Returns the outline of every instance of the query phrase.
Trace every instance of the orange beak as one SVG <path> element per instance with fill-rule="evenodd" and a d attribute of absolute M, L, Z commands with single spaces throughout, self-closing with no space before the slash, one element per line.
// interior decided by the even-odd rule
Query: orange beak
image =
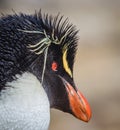
<path fill-rule="evenodd" d="M 62 78 L 63 81 L 67 91 L 70 105 L 70 107 L 72 111 L 74 116 L 83 121 L 88 122 L 90 120 L 91 116 L 91 111 L 90 106 L 87 100 L 86 99 L 79 90 L 75 91 L 75 90 L 66 80 Z"/>

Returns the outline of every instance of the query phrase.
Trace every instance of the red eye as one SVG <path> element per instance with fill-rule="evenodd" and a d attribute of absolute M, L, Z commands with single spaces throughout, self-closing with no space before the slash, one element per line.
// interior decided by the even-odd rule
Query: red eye
<path fill-rule="evenodd" d="M 56 62 L 53 62 L 52 65 L 52 67 L 51 67 L 53 71 L 57 71 L 58 65 Z"/>

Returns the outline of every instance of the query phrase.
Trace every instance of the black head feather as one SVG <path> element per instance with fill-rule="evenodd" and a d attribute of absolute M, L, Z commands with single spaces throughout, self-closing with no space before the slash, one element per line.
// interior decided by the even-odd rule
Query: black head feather
<path fill-rule="evenodd" d="M 40 10 L 40 12 L 36 13 L 33 15 L 17 14 L 5 16 L 0 17 L 0 89 L 2 90 L 6 83 L 11 81 L 15 79 L 15 75 L 17 74 L 21 74 L 27 71 L 28 71 L 34 74 L 41 82 L 42 78 L 44 65 L 45 65 L 43 86 L 48 94 L 49 99 L 51 99 L 51 107 L 55 107 L 61 110 L 60 106 L 63 106 L 62 110 L 64 111 L 68 111 L 69 104 L 67 98 L 67 94 L 64 89 L 66 89 L 65 88 L 64 84 L 60 80 L 58 76 L 59 75 L 65 78 L 74 86 L 73 78 L 72 78 L 66 73 L 64 68 L 63 65 L 63 54 L 67 49 L 67 57 L 66 57 L 70 68 L 73 73 L 73 66 L 77 45 L 77 40 L 78 40 L 76 27 L 71 24 L 69 24 L 68 19 L 63 20 L 63 16 L 58 15 L 54 17 L 51 15 L 46 14 L 42 15 Z M 52 71 L 51 66 L 51 65 L 55 60 L 58 64 L 58 68 L 59 70 L 55 72 Z M 47 48 L 48 50 L 46 60 L 46 64 L 44 64 L 45 60 L 45 52 Z M 57 103 L 53 100 L 58 97 Z M 66 99 L 66 101 L 63 100 Z"/>
<path fill-rule="evenodd" d="M 0 70 L 1 72 L 0 73 L 1 78 L 0 79 L 3 84 L 5 83 L 4 80 L 7 81 L 7 79 L 6 80 L 4 78 L 8 78 L 8 76 L 7 75 L 9 75 L 9 78 L 11 77 L 12 78 L 13 75 L 12 72 L 15 69 L 16 71 L 13 72 L 19 73 L 18 71 L 20 70 L 23 71 L 22 68 L 25 68 L 27 66 L 27 63 L 30 64 L 29 62 L 34 62 L 29 60 L 27 57 L 30 57 L 29 50 L 30 48 L 27 48 L 31 44 L 34 45 L 43 39 L 46 38 L 44 34 L 36 33 L 36 32 L 44 32 L 46 33 L 47 37 L 49 36 L 50 41 L 51 40 L 51 45 L 56 43 L 59 47 L 61 50 L 66 49 L 66 46 L 69 51 L 68 52 L 68 60 L 71 68 L 73 68 L 73 60 L 74 60 L 75 52 L 76 52 L 77 40 L 78 40 L 77 35 L 76 35 L 78 31 L 76 29 L 73 25 L 68 23 L 68 19 L 65 20 L 63 20 L 63 16 L 61 16 L 59 14 L 56 17 L 54 17 L 52 15 L 49 16 L 48 14 L 41 15 L 41 11 L 33 15 L 26 15 L 21 13 L 21 14 L 17 15 L 18 14 L 3 16 L 0 18 L 0 53 L 2 54 L 0 55 L 1 61 L 0 64 L 1 64 Z M 8 69 L 7 68 L 5 69 L 6 66 L 4 67 L 2 66 L 2 64 L 7 64 Z M 3 76 L 4 74 L 5 70 L 7 71 L 7 75 L 6 76 Z M 27 58 L 27 63 L 24 62 L 26 59 L 24 59 L 23 57 L 26 57 Z M 21 58 L 23 58 L 24 60 L 21 61 Z M 15 64 L 14 68 L 13 68 L 13 64 Z M 34 59 L 36 59 L 36 55 Z M 71 62 L 71 59 L 72 59 L 72 62 Z M 21 66 L 24 66 L 21 68 Z M 27 31 L 29 31 L 28 33 Z M 55 41 L 57 39 L 57 41 Z M 8 60 L 9 62 L 7 62 Z M 10 64 L 9 66 L 8 64 Z M 35 31 L 35 34 L 34 31 Z"/>

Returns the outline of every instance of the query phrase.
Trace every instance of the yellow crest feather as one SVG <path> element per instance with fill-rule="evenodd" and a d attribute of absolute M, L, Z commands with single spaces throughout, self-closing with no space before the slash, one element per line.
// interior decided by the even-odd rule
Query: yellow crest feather
<path fill-rule="evenodd" d="M 69 67 L 67 59 L 67 49 L 66 49 L 63 54 L 63 66 L 66 72 L 72 77 L 72 73 Z"/>

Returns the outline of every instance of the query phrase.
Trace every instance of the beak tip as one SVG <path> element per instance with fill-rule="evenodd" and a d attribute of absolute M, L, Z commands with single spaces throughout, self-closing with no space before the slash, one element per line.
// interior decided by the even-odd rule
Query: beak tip
<path fill-rule="evenodd" d="M 81 111 L 80 115 L 75 115 L 77 118 L 87 123 L 88 122 L 90 121 L 91 117 L 91 110 L 89 109 L 90 110 L 86 110 L 86 112 L 82 113 Z M 88 113 L 88 111 L 89 111 L 89 112 Z"/>
<path fill-rule="evenodd" d="M 79 97 L 82 102 L 83 103 L 81 103 L 84 109 L 83 115 L 81 120 L 86 121 L 84 122 L 88 122 L 91 118 L 92 114 L 90 106 L 87 100 L 86 99 L 78 89 L 77 93 Z"/>
<path fill-rule="evenodd" d="M 90 115 L 88 115 L 85 121 L 85 122 L 89 122 L 91 118 L 91 112 Z"/>

